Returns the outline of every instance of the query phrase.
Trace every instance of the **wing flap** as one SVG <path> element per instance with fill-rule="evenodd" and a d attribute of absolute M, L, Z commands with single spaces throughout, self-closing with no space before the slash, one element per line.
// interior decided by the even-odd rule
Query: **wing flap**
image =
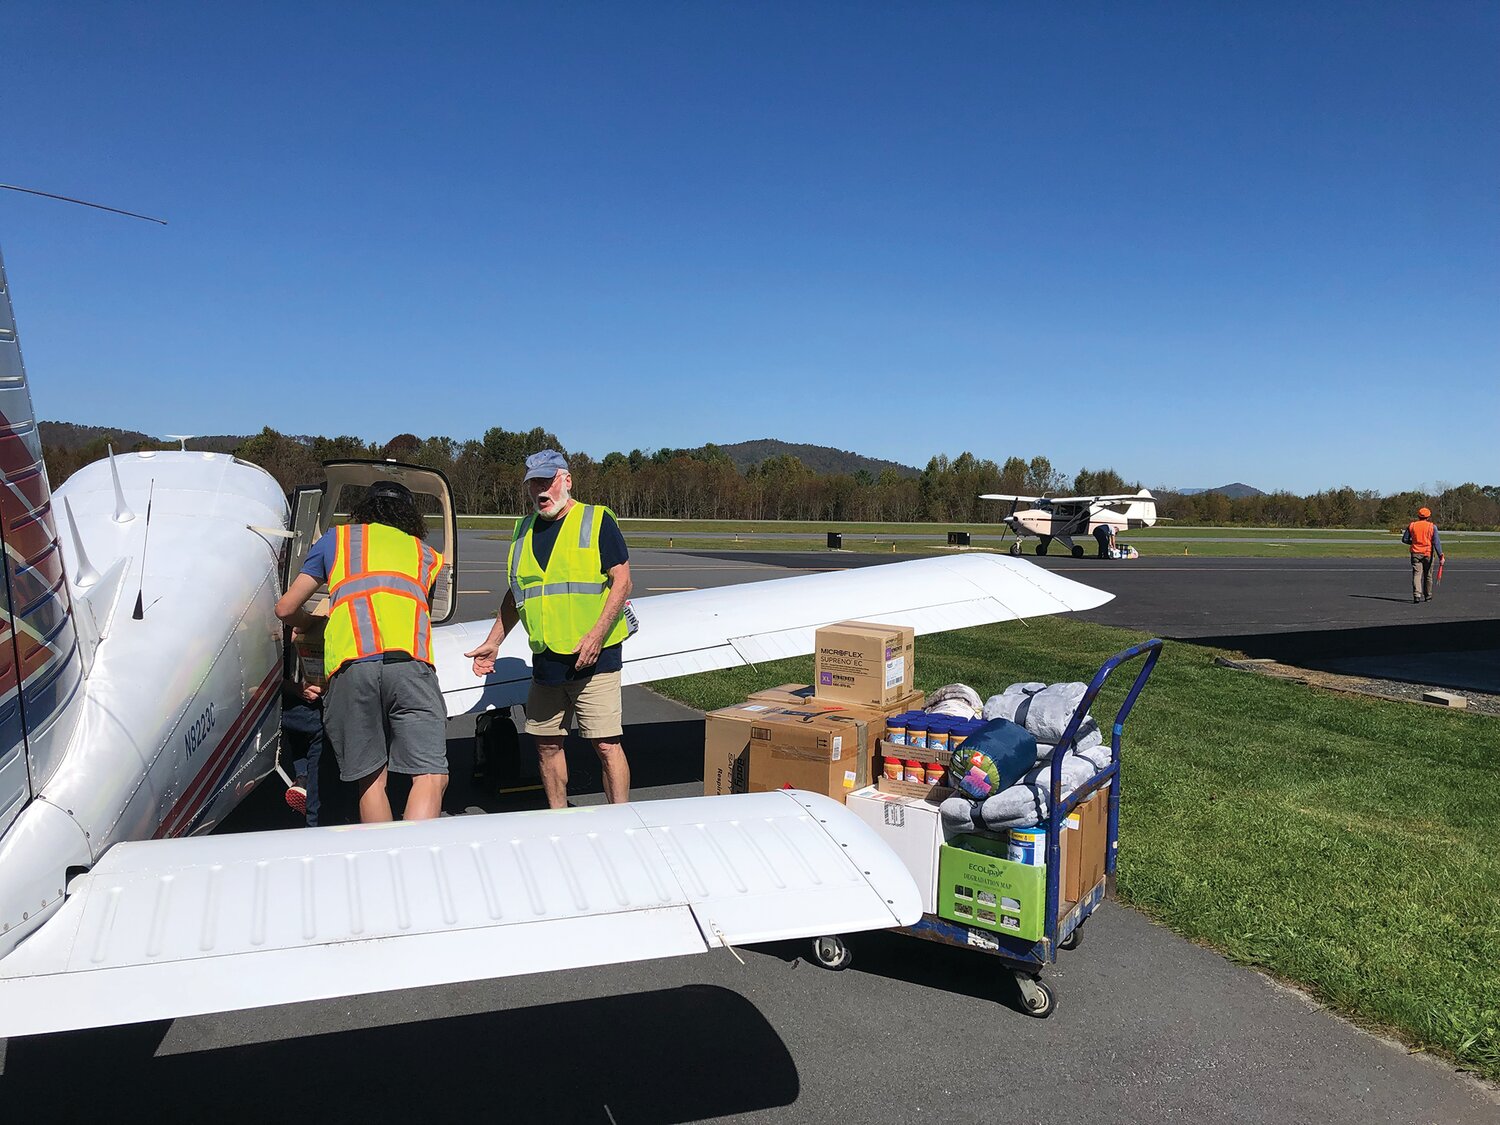
<path fill-rule="evenodd" d="M 916 891 L 900 862 L 859 818 L 828 798 L 800 793 L 765 793 L 544 812 L 455 817 L 435 821 L 149 841 L 118 845 L 74 885 L 58 914 L 0 964 L 0 1038 L 353 994 L 703 952 L 716 946 L 910 924 L 920 912 Z"/>

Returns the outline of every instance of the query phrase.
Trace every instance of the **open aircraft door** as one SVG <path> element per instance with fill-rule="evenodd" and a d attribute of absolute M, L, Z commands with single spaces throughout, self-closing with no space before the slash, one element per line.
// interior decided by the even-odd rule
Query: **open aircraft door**
<path fill-rule="evenodd" d="M 326 485 L 299 487 L 293 497 L 290 541 L 282 576 L 284 589 L 299 572 L 310 549 L 329 528 L 348 521 L 349 513 L 372 484 L 380 480 L 395 480 L 411 491 L 428 525 L 427 544 L 442 554 L 443 562 L 432 593 L 430 612 L 433 625 L 441 624 L 451 619 L 457 606 L 457 527 L 451 488 L 445 476 L 437 470 L 394 461 L 351 460 L 325 461 Z M 308 605 L 315 610 L 327 591 L 324 586 Z"/>

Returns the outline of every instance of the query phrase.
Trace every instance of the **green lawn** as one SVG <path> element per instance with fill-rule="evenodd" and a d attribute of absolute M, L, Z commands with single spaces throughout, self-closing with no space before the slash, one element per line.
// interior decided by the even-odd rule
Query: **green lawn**
<path fill-rule="evenodd" d="M 1491 718 L 1329 693 L 1214 666 L 1215 650 L 1171 642 L 1126 728 L 1119 880 L 1120 895 L 1185 936 L 1303 985 L 1334 1009 L 1444 1053 L 1490 1078 L 1500 1078 L 1500 813 L 1494 775 L 1500 726 Z M 987 695 L 1016 680 L 1087 679 L 1106 657 L 1142 635 L 1063 618 L 926 636 L 918 641 L 917 683 L 926 690 L 959 680 Z M 657 689 L 701 709 L 727 705 L 760 687 L 812 677 L 810 657 L 664 682 Z M 1095 713 L 1105 721 L 1128 685 L 1112 681 Z"/>
<path fill-rule="evenodd" d="M 948 530 L 969 530 L 975 551 L 1006 550 L 1013 539 L 1000 540 L 1004 529 L 994 524 L 892 524 L 773 521 L 671 521 L 626 519 L 620 522 L 629 542 L 641 548 L 728 551 L 824 551 L 828 531 L 842 532 L 844 551 L 917 556 L 952 553 L 946 542 Z M 1173 524 L 1130 532 L 1119 538 L 1136 546 L 1144 556 L 1269 557 L 1388 558 L 1400 560 L 1406 551 L 1396 534 L 1372 530 L 1310 529 L 1268 529 L 1184 527 Z M 1467 558 L 1500 558 L 1500 537 L 1444 532 L 1444 547 L 1455 562 Z M 459 519 L 460 528 L 491 531 L 497 539 L 508 539 L 514 517 L 465 517 Z M 1024 554 L 1031 558 L 1037 540 L 1024 541 Z M 1091 539 L 1083 544 L 1089 557 L 1095 553 Z M 891 539 L 897 535 L 922 535 L 922 539 Z M 1062 547 L 1054 545 L 1051 555 L 1063 555 Z"/>

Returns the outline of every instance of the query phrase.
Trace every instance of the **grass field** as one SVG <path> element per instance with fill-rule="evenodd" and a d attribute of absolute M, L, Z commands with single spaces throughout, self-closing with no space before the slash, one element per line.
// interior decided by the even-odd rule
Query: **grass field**
<path fill-rule="evenodd" d="M 969 530 L 975 551 L 1005 550 L 1012 540 L 1000 541 L 1002 529 L 995 525 L 929 524 L 842 524 L 781 521 L 679 521 L 621 520 L 628 541 L 639 548 L 729 551 L 823 552 L 828 531 L 842 532 L 844 551 L 917 556 L 953 553 L 946 543 L 948 530 Z M 1187 554 L 1208 557 L 1273 557 L 1400 558 L 1405 550 L 1397 534 L 1378 530 L 1204 528 L 1165 525 L 1128 533 L 1119 539 L 1134 544 L 1144 557 Z M 1500 535 L 1443 532 L 1444 547 L 1451 559 L 1500 558 Z M 492 531 L 497 538 L 508 538 L 513 517 L 460 517 L 460 527 Z M 1037 540 L 1024 542 L 1024 554 L 1030 558 Z M 1084 543 L 1087 555 L 1095 553 L 1092 540 Z M 1052 555 L 1063 555 L 1062 547 L 1054 545 Z"/>
<path fill-rule="evenodd" d="M 1332 1008 L 1450 1057 L 1489 1078 L 1500 1078 L 1500 804 L 1495 798 L 1494 771 L 1500 729 L 1492 718 L 1337 695 L 1214 666 L 1216 650 L 1171 642 L 1125 730 L 1119 895 L 1190 939 L 1304 986 Z M 986 696 L 1017 680 L 1086 680 L 1105 658 L 1142 635 L 1057 617 L 1040 626 L 1012 623 L 921 638 L 918 644 L 918 686 L 928 690 L 953 681 L 967 682 Z M 811 679 L 810 657 L 664 682 L 657 689 L 701 709 L 728 705 L 760 686 Z M 1129 685 L 1111 682 L 1095 712 L 1104 721 Z"/>

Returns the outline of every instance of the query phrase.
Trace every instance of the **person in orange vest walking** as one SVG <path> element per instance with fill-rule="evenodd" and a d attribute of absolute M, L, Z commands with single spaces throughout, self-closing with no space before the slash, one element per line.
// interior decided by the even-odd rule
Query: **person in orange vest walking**
<path fill-rule="evenodd" d="M 394 819 L 387 793 L 387 772 L 411 775 L 412 785 L 403 816 L 410 821 L 438 817 L 447 783 L 446 710 L 432 660 L 430 595 L 443 561 L 441 554 L 425 544 L 426 525 L 409 490 L 395 481 L 377 481 L 350 513 L 350 522 L 328 530 L 310 550 L 302 570 L 275 607 L 278 618 L 298 626 L 309 618 L 302 606 L 325 581 L 332 602 L 324 632 L 324 729 L 339 764 L 341 780 L 355 784 L 363 824 Z"/>
<path fill-rule="evenodd" d="M 1438 530 L 1432 521 L 1430 509 L 1424 506 L 1418 509 L 1417 519 L 1409 523 L 1402 535 L 1402 542 L 1409 545 L 1412 574 L 1413 603 L 1430 601 L 1433 593 L 1433 564 L 1435 559 L 1440 565 L 1444 557 Z"/>

